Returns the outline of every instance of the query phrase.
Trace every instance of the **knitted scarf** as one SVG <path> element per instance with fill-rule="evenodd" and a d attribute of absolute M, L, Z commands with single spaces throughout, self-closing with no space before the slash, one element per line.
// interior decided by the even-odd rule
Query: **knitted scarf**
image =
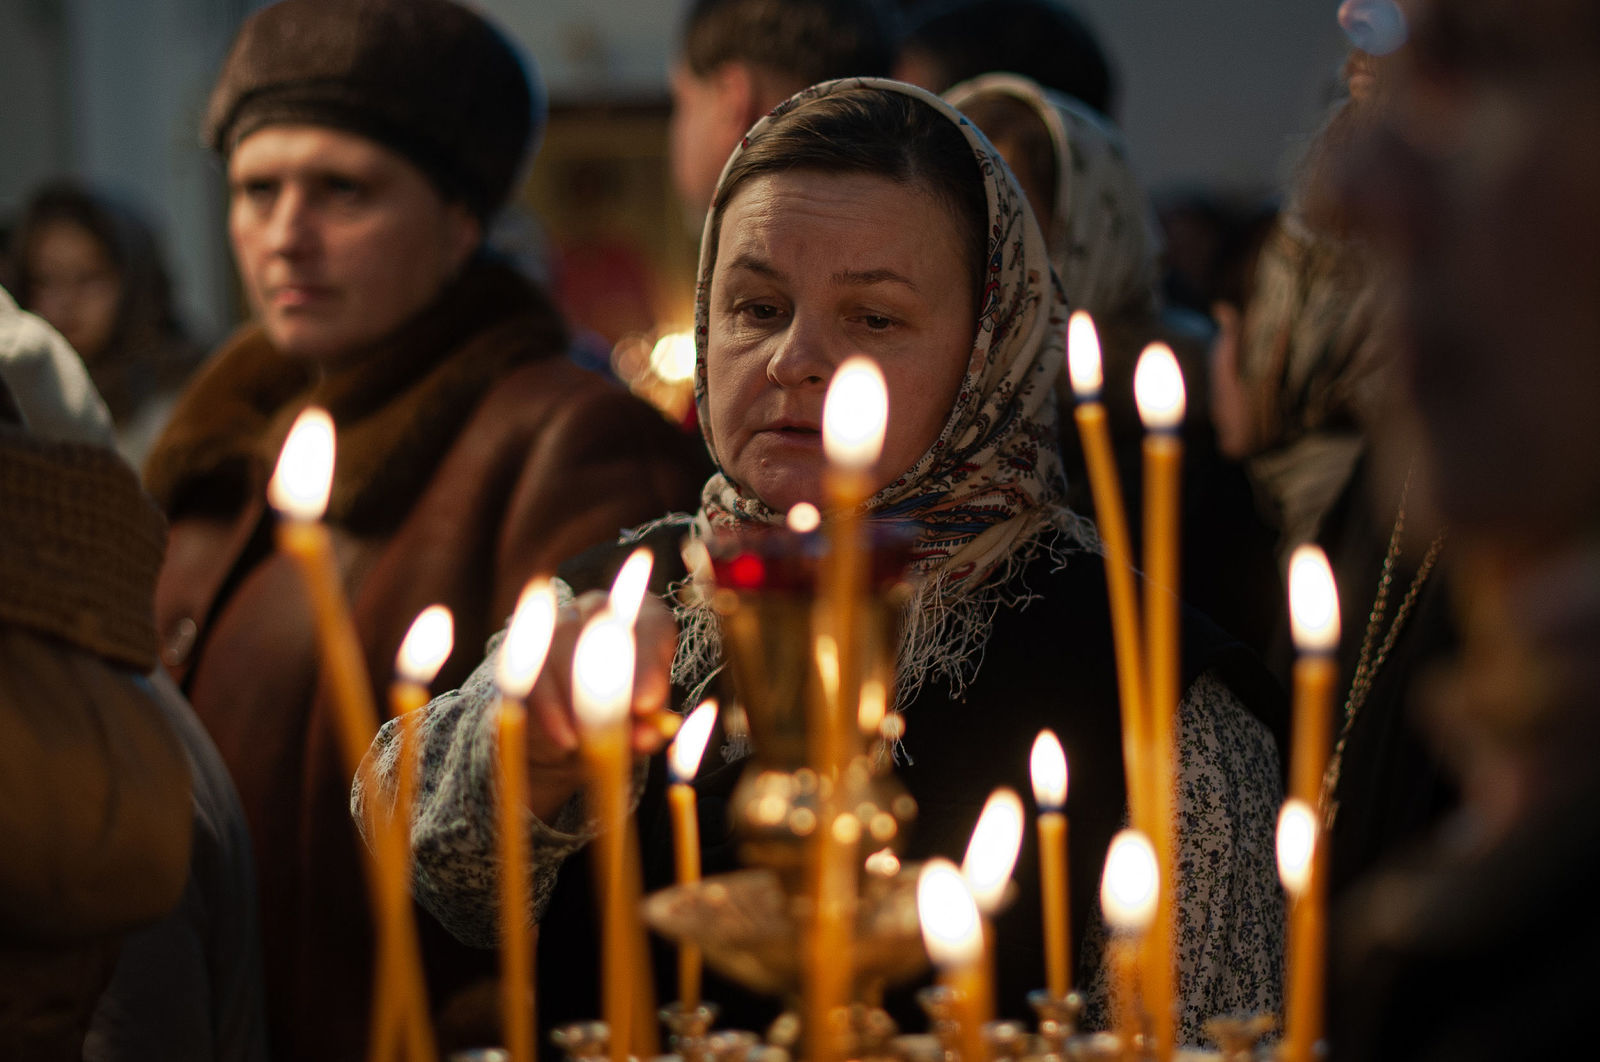
<path fill-rule="evenodd" d="M 845 79 L 816 85 L 789 99 L 751 129 L 743 144 L 756 143 L 773 124 L 817 97 L 859 88 L 910 95 L 958 126 L 980 167 L 988 205 L 988 249 L 974 345 L 966 373 L 940 435 L 927 452 L 862 506 L 866 519 L 913 526 L 918 534 L 912 569 L 917 585 L 903 616 L 896 705 L 905 706 L 928 678 L 943 679 L 957 696 L 977 672 L 996 609 L 1026 601 L 1030 592 L 1014 577 L 1041 551 L 1060 557 L 1074 548 L 1095 548 L 1093 528 L 1065 506 L 1054 383 L 1062 368 L 1066 299 L 1053 275 L 1044 239 L 1010 171 L 984 136 L 950 105 L 919 88 L 883 79 Z M 676 611 L 682 633 L 673 680 L 696 692 L 708 683 L 722 663 L 717 618 L 705 593 L 679 593 Z M 782 524 L 784 517 L 722 473 L 707 481 L 690 534 L 699 538 L 743 524 Z M 696 289 L 697 404 L 703 432 L 714 460 L 719 456 L 706 405 L 706 347 L 712 266 L 707 220 Z"/>

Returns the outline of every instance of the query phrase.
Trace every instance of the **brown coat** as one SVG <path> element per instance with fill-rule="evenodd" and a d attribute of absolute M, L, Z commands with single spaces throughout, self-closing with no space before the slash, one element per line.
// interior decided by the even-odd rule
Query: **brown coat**
<path fill-rule="evenodd" d="M 191 389 L 147 469 L 147 479 L 172 516 L 170 543 L 157 594 L 157 619 L 169 667 L 180 680 L 233 772 L 254 836 L 261 897 L 269 1029 L 275 1056 L 302 1059 L 359 1057 L 365 1041 L 371 981 L 372 926 L 348 806 L 350 777 L 339 754 L 326 697 L 318 690 L 318 662 L 307 604 L 296 571 L 274 547 L 260 487 L 293 415 L 310 400 L 330 408 L 341 446 L 328 521 L 375 691 L 386 688 L 400 642 L 418 611 L 439 601 L 456 615 L 455 649 L 434 689 L 453 689 L 482 657 L 484 642 L 504 624 L 526 579 L 646 518 L 695 505 L 704 474 L 700 447 L 627 392 L 561 357 L 563 335 L 543 299 L 503 271 L 479 267 L 360 367 L 310 381 L 301 367 L 273 353 L 258 331 L 247 331 L 224 350 Z M 429 984 L 437 1003 L 494 969 L 495 955 L 459 946 L 422 915 Z"/>

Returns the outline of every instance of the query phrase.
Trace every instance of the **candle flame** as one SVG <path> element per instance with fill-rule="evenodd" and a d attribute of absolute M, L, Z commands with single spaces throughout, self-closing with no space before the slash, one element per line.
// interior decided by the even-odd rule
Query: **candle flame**
<path fill-rule="evenodd" d="M 858 727 L 864 734 L 871 735 L 879 733 L 887 711 L 887 693 L 883 680 L 876 678 L 867 678 L 862 683 L 859 696 L 858 719 Z"/>
<path fill-rule="evenodd" d="M 586 624 L 579 636 L 573 662 L 574 711 L 580 725 L 591 730 L 601 730 L 623 724 L 631 706 L 635 656 L 635 644 L 631 626 L 607 610 L 603 610 Z"/>
<path fill-rule="evenodd" d="M 1169 346 L 1160 342 L 1147 345 L 1136 364 L 1134 384 L 1136 402 L 1141 420 L 1147 430 L 1173 430 L 1181 424 L 1186 412 L 1186 397 L 1183 377 L 1175 356 Z"/>
<path fill-rule="evenodd" d="M 999 908 L 1016 863 L 1024 831 L 1024 812 L 1020 797 L 1010 788 L 1000 788 L 993 792 L 986 803 L 971 837 L 962 866 L 962 870 L 979 910 L 992 916 Z"/>
<path fill-rule="evenodd" d="M 870 358 L 855 356 L 845 360 L 834 373 L 826 395 L 823 416 L 823 446 L 829 461 L 841 468 L 853 470 L 869 470 L 880 457 L 886 427 L 888 402 L 885 381 L 877 365 Z"/>
<path fill-rule="evenodd" d="M 1285 800 L 1279 815 L 1276 839 L 1277 857 L 1280 880 L 1291 899 L 1297 899 L 1304 895 L 1309 886 L 1317 841 L 1318 829 L 1314 812 L 1305 801 L 1295 798 Z"/>
<path fill-rule="evenodd" d="M 816 506 L 809 502 L 802 501 L 791 507 L 786 515 L 786 522 L 789 529 L 797 533 L 808 533 L 814 531 L 820 526 L 821 518 L 820 513 Z"/>
<path fill-rule="evenodd" d="M 1141 934 L 1150 926 L 1154 917 L 1160 890 L 1158 867 L 1154 850 L 1148 838 L 1139 831 L 1124 829 L 1115 835 L 1109 848 L 1101 886 L 1101 908 L 1107 925 L 1115 932 Z"/>
<path fill-rule="evenodd" d="M 434 604 L 423 610 L 415 619 L 403 641 L 397 656 L 396 671 L 406 681 L 425 687 L 432 682 L 453 648 L 453 618 L 449 609 L 441 604 Z"/>
<path fill-rule="evenodd" d="M 670 748 L 668 756 L 670 769 L 674 781 L 684 784 L 691 782 L 697 773 L 717 715 L 717 702 L 713 699 L 707 699 L 698 705 L 681 726 Z"/>
<path fill-rule="evenodd" d="M 1098 396 L 1103 384 L 1102 359 L 1097 333 L 1091 317 L 1086 311 L 1078 310 L 1071 314 L 1068 325 L 1068 360 L 1069 376 L 1073 390 L 1079 400 L 1091 400 Z"/>
<path fill-rule="evenodd" d="M 310 522 L 321 519 L 326 510 L 335 462 L 335 430 L 330 414 L 317 407 L 308 407 L 296 419 L 287 437 L 268 487 L 269 503 L 279 512 L 294 519 Z"/>
<path fill-rule="evenodd" d="M 897 875 L 902 867 L 900 861 L 892 849 L 886 847 L 875 852 L 868 856 L 864 863 L 864 871 L 870 875 L 885 878 L 891 878 Z"/>
<path fill-rule="evenodd" d="M 557 607 L 554 590 L 547 578 L 536 578 L 528 583 L 520 596 L 505 638 L 500 647 L 496 673 L 496 685 L 502 696 L 514 700 L 521 700 L 527 696 L 545 662 L 556 623 Z"/>
<path fill-rule="evenodd" d="M 692 379 L 695 371 L 696 353 L 694 338 L 691 332 L 675 332 L 663 335 L 654 345 L 649 356 L 649 364 L 652 371 L 662 380 L 671 383 L 681 383 Z"/>
<path fill-rule="evenodd" d="M 1340 621 L 1337 591 L 1329 563 L 1323 551 L 1315 545 L 1302 545 L 1293 552 L 1289 570 L 1289 586 L 1291 625 L 1294 644 L 1302 652 L 1331 652 L 1337 647 L 1340 636 Z"/>
<path fill-rule="evenodd" d="M 1030 759 L 1030 771 L 1035 801 L 1042 811 L 1059 811 L 1065 804 L 1068 787 L 1068 766 L 1062 746 L 1053 731 L 1045 729 L 1040 731 L 1032 747 Z"/>
<path fill-rule="evenodd" d="M 955 865 L 946 859 L 936 858 L 925 863 L 919 876 L 917 889 L 919 920 L 925 945 L 932 962 L 941 967 L 962 967 L 978 962 L 982 954 L 982 932 L 978 908 L 965 879 Z"/>
<path fill-rule="evenodd" d="M 640 546 L 632 552 L 622 566 L 614 580 L 608 598 L 609 611 L 630 628 L 636 622 L 638 613 L 648 588 L 648 583 L 653 566 L 653 554 L 649 548 Z"/>

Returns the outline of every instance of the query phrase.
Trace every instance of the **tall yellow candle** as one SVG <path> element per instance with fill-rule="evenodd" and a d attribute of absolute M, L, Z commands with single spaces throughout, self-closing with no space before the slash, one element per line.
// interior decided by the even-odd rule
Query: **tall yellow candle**
<path fill-rule="evenodd" d="M 1292 637 L 1298 653 L 1293 673 L 1294 699 L 1289 795 L 1317 809 L 1323 776 L 1331 752 L 1332 694 L 1338 668 L 1334 654 L 1340 638 L 1339 602 L 1331 569 L 1322 549 L 1309 545 L 1297 548 L 1291 558 L 1289 573 L 1289 599 Z"/>
<path fill-rule="evenodd" d="M 691 783 L 698 771 L 711 730 L 716 720 L 717 706 L 715 700 L 707 700 L 694 709 L 669 748 L 668 761 L 673 780 L 668 792 L 673 828 L 676 877 L 681 886 L 700 881 L 700 858 L 696 795 Z M 679 1003 L 685 1012 L 694 1010 L 700 1003 L 701 957 L 698 947 L 685 940 L 679 947 Z"/>
<path fill-rule="evenodd" d="M 1139 944 L 1156 919 L 1160 900 L 1161 878 L 1154 848 L 1141 832 L 1129 829 L 1115 835 L 1109 848 L 1100 890 L 1102 914 L 1112 935 L 1112 964 L 1119 1011 L 1118 1022 L 1126 1059 L 1135 1059 L 1143 1022 L 1140 1017 L 1141 986 L 1137 958 Z M 1173 1056 L 1158 1053 L 1156 1057 L 1165 1061 Z"/>
<path fill-rule="evenodd" d="M 1040 860 L 1042 920 L 1046 963 L 1046 988 L 1052 999 L 1063 999 L 1071 990 L 1072 961 L 1070 923 L 1070 896 L 1067 857 L 1068 822 L 1064 809 L 1068 785 L 1067 763 L 1059 739 L 1047 728 L 1036 737 L 1030 756 L 1031 779 L 1036 803 L 1039 808 L 1038 825 Z"/>
<path fill-rule="evenodd" d="M 635 644 L 630 625 L 608 611 L 591 619 L 580 635 L 574 655 L 574 709 L 580 728 L 580 747 L 589 774 L 592 807 L 601 829 L 596 839 L 598 888 L 601 897 L 602 937 L 602 1011 L 610 1030 L 610 1056 L 613 1062 L 626 1062 L 633 1033 L 633 964 L 638 953 L 632 940 L 626 853 L 630 755 L 627 728 L 632 696 Z"/>
<path fill-rule="evenodd" d="M 1149 758 L 1150 722 L 1145 707 L 1142 643 L 1134 568 L 1134 557 L 1105 410 L 1100 398 L 1103 379 L 1100 346 L 1091 317 L 1080 309 L 1069 318 L 1068 353 L 1069 377 L 1076 399 L 1075 418 L 1084 452 L 1097 524 L 1104 550 L 1104 562 L 1111 612 L 1118 686 L 1121 707 L 1126 790 L 1133 823 L 1147 832 L 1153 828 L 1150 813 L 1154 795 L 1148 791 L 1154 775 L 1145 761 Z"/>
<path fill-rule="evenodd" d="M 1183 447 L 1178 432 L 1185 413 L 1185 388 L 1175 356 L 1165 344 L 1152 343 L 1142 353 L 1135 371 L 1136 402 L 1147 432 L 1144 444 L 1145 609 L 1147 662 L 1146 692 L 1151 741 L 1151 766 L 1155 785 L 1152 834 L 1161 875 L 1161 899 L 1149 948 L 1148 989 L 1158 1058 L 1171 1058 L 1176 1044 L 1176 985 L 1177 833 L 1177 713 L 1179 698 L 1179 579 L 1178 564 L 1180 480 Z"/>
<path fill-rule="evenodd" d="M 1316 1042 L 1321 1038 L 1324 1019 L 1324 973 L 1326 929 L 1326 855 L 1319 823 L 1311 805 L 1295 797 L 1286 801 L 1279 817 L 1277 844 L 1279 874 L 1290 902 L 1287 956 L 1289 972 L 1285 1003 L 1284 1039 L 1281 1055 L 1283 1062 L 1313 1062 Z"/>
<path fill-rule="evenodd" d="M 556 621 L 557 607 L 554 591 L 547 580 L 535 579 L 524 588 L 497 658 L 496 684 L 499 695 L 497 726 L 498 833 L 500 874 L 501 1002 L 505 1042 L 514 1062 L 535 1059 L 533 960 L 526 829 L 527 773 L 526 699 L 546 659 Z"/>
<path fill-rule="evenodd" d="M 962 873 L 947 860 L 936 858 L 925 863 L 918 880 L 918 911 L 924 944 L 945 985 L 953 991 L 958 1015 L 960 1052 L 964 1062 L 986 1058 L 982 1028 L 992 1016 L 985 1003 L 993 997 L 989 971 L 985 968 L 982 920 L 979 908 Z"/>
<path fill-rule="evenodd" d="M 268 488 L 268 500 L 281 517 L 275 535 L 278 548 L 294 561 L 310 600 L 321 659 L 321 677 L 332 707 L 337 740 L 349 777 L 356 777 L 378 725 L 374 696 L 355 626 L 347 608 L 328 530 L 320 523 L 330 494 L 335 457 L 334 423 L 324 410 L 309 406 L 293 423 Z M 416 1016 L 424 1004 L 420 956 L 415 933 L 391 939 L 402 922 L 391 914 L 405 902 L 396 892 L 405 880 L 405 871 L 396 865 L 405 857 L 393 824 L 384 824 L 372 817 L 374 845 L 363 863 L 375 918 L 378 953 L 372 1040 L 375 1045 L 385 1042 L 391 1005 L 385 1003 L 384 986 L 391 982 L 412 1001 L 404 1010 Z M 432 1036 L 424 1014 L 407 1022 L 413 1052 L 432 1052 Z M 382 971 L 389 963 L 396 972 L 386 977 Z"/>
<path fill-rule="evenodd" d="M 983 988 L 989 995 L 978 1001 L 983 1013 L 991 1015 L 996 1011 L 994 994 L 995 966 L 993 919 L 1002 908 L 1006 890 L 1011 881 L 1025 828 L 1025 816 L 1020 798 L 1011 789 L 1002 787 L 994 791 L 988 799 L 970 838 L 961 870 L 982 919 L 983 963 L 984 967 Z"/>

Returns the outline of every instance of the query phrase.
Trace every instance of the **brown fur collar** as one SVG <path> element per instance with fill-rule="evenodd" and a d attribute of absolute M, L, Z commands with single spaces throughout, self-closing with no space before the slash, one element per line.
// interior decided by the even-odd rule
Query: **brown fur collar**
<path fill-rule="evenodd" d="M 294 418 L 308 405 L 321 405 L 335 418 L 338 449 L 328 520 L 357 532 L 384 532 L 403 518 L 474 407 L 494 381 L 521 364 L 563 353 L 567 340 L 557 313 L 540 292 L 502 265 L 475 264 L 424 311 L 349 367 L 317 373 L 314 365 L 278 354 L 258 325 L 247 326 L 226 343 L 189 386 L 145 465 L 145 480 L 151 492 L 172 517 L 193 513 L 229 515 L 264 486 Z"/>

